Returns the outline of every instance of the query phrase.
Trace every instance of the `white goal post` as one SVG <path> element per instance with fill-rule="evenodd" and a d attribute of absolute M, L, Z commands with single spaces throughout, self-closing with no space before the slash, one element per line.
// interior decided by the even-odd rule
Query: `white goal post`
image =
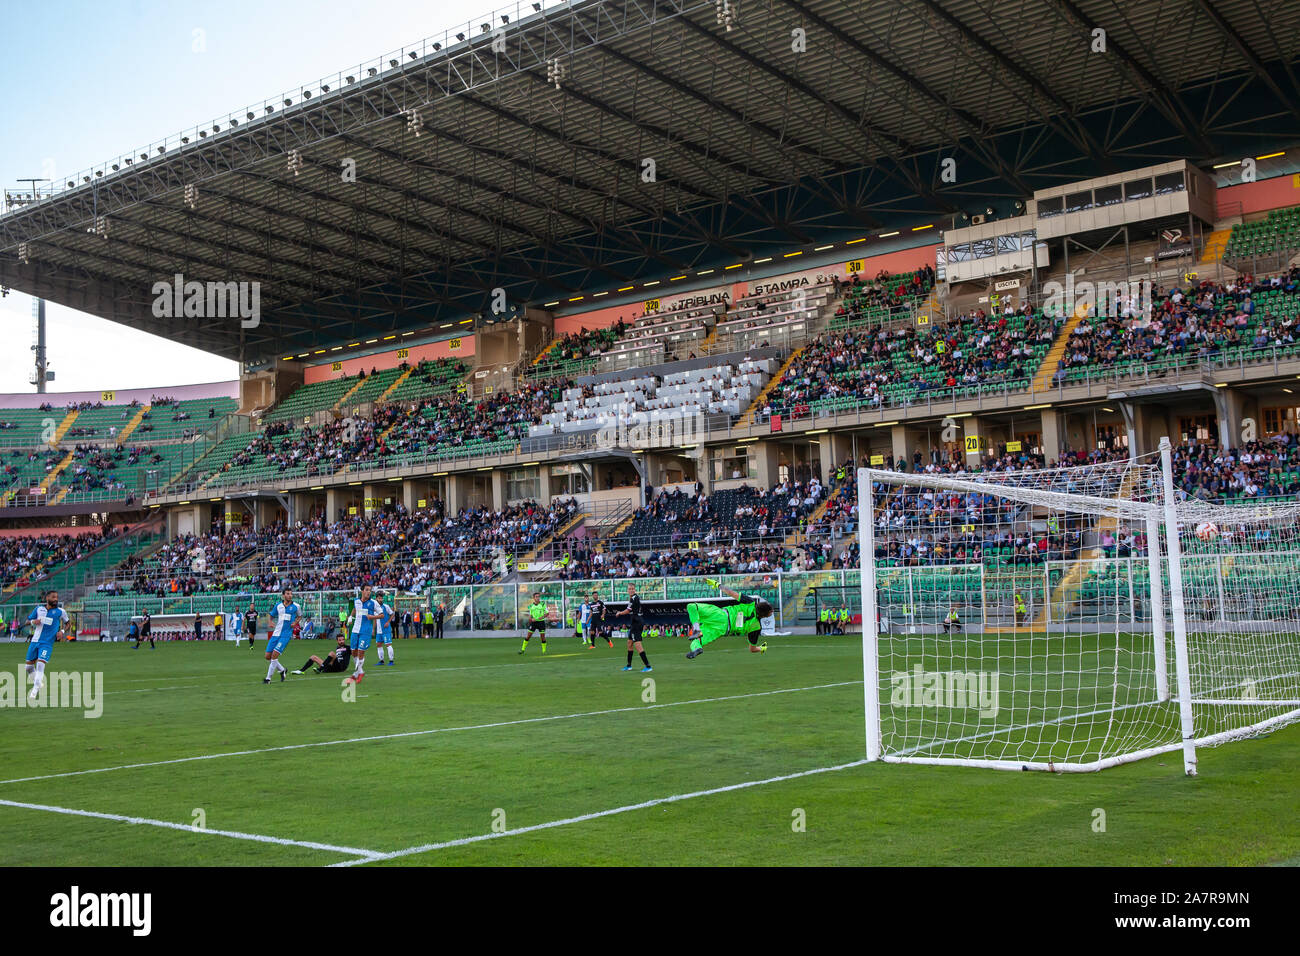
<path fill-rule="evenodd" d="M 1180 750 L 1186 774 L 1197 773 L 1197 748 L 1260 734 L 1300 719 L 1300 503 L 1213 504 L 1188 498 L 1174 488 L 1171 444 L 1163 438 L 1159 455 L 1080 467 L 1017 472 L 925 474 L 859 469 L 858 484 L 866 759 L 1023 770 L 1090 771 Z"/>

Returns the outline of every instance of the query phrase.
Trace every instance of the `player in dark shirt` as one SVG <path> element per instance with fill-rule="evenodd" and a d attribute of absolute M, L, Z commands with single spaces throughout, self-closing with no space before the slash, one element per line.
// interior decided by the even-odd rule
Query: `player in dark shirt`
<path fill-rule="evenodd" d="M 599 636 L 607 641 L 610 648 L 614 647 L 610 634 L 610 626 L 607 620 L 607 611 L 605 603 L 599 597 L 595 597 L 590 603 L 591 617 L 591 623 L 594 636 Z"/>
<path fill-rule="evenodd" d="M 351 651 L 346 637 L 341 633 L 336 640 L 336 648 L 323 659 L 315 655 L 310 656 L 307 662 L 299 669 L 291 673 L 298 675 L 303 674 L 308 668 L 314 666 L 315 673 L 332 673 L 345 671 L 350 661 Z"/>
<path fill-rule="evenodd" d="M 635 589 L 635 585 L 628 584 L 628 606 L 623 610 L 619 612 L 617 616 L 630 616 L 628 627 L 627 664 L 622 671 L 632 671 L 633 650 L 637 651 L 643 664 L 642 673 L 647 673 L 653 671 L 642 645 L 642 633 L 644 626 L 644 620 L 641 600 Z"/>
<path fill-rule="evenodd" d="M 256 635 L 258 617 L 258 613 L 254 606 L 250 605 L 249 609 L 245 615 L 245 631 L 250 643 L 250 649 L 254 646 Z"/>

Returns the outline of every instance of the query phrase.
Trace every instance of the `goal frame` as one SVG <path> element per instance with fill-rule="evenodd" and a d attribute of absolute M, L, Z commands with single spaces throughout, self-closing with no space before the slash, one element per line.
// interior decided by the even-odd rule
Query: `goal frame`
<path fill-rule="evenodd" d="M 1163 503 L 1116 500 L 1037 489 L 1033 493 L 1037 499 L 1064 510 L 1086 503 L 1094 510 L 1143 521 L 1148 533 L 1152 653 L 1156 702 L 1166 702 L 1171 698 L 1166 655 L 1166 625 L 1173 631 L 1176 697 L 1182 739 L 1091 761 L 1058 762 L 884 753 L 880 697 L 879 610 L 875 557 L 874 484 L 905 485 L 1016 496 L 1023 488 L 965 477 L 925 475 L 861 468 L 857 472 L 862 622 L 865 739 L 866 761 L 962 766 L 992 769 L 1089 772 L 1182 750 L 1185 775 L 1197 775 L 1196 741 L 1190 674 L 1181 551 L 1172 474 L 1172 445 L 1166 436 L 1160 442 Z M 1162 564 L 1167 565 L 1169 581 L 1168 621 L 1161 578 Z M 1161 557 L 1159 541 L 1164 538 L 1165 555 Z M 1216 742 L 1212 737 L 1200 742 L 1206 745 Z"/>

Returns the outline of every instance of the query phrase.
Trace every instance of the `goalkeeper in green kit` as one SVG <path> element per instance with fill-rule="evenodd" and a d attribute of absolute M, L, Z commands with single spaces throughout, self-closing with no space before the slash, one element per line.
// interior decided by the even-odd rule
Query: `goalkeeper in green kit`
<path fill-rule="evenodd" d="M 719 588 L 722 594 L 739 602 L 726 608 L 706 603 L 689 603 L 686 610 L 691 623 L 689 659 L 699 657 L 705 646 L 722 637 L 731 634 L 746 636 L 752 653 L 764 653 L 767 648 L 767 642 L 759 643 L 759 636 L 786 636 L 789 632 L 775 632 L 775 616 L 772 606 L 766 601 L 754 596 L 745 596 L 727 588 Z M 715 586 L 719 583 L 711 578 L 708 583 Z"/>

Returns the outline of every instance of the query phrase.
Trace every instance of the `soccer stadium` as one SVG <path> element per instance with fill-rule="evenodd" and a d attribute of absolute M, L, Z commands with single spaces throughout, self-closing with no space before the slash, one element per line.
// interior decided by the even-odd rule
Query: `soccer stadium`
<path fill-rule="evenodd" d="M 1300 863 L 1295 784 L 1300 738 L 1300 5 L 1285 0 L 1032 0 L 995 6 L 966 0 L 547 0 L 503 6 L 374 59 L 199 123 L 134 150 L 107 140 L 82 172 L 6 185 L 0 217 L 0 285 L 36 315 L 33 381 L 0 383 L 0 755 L 0 860 L 9 866 L 744 865 L 1255 866 Z M 57 391 L 45 345 L 46 308 L 64 308 L 236 363 L 230 380 L 140 384 L 127 361 L 104 362 L 94 390 Z"/>

